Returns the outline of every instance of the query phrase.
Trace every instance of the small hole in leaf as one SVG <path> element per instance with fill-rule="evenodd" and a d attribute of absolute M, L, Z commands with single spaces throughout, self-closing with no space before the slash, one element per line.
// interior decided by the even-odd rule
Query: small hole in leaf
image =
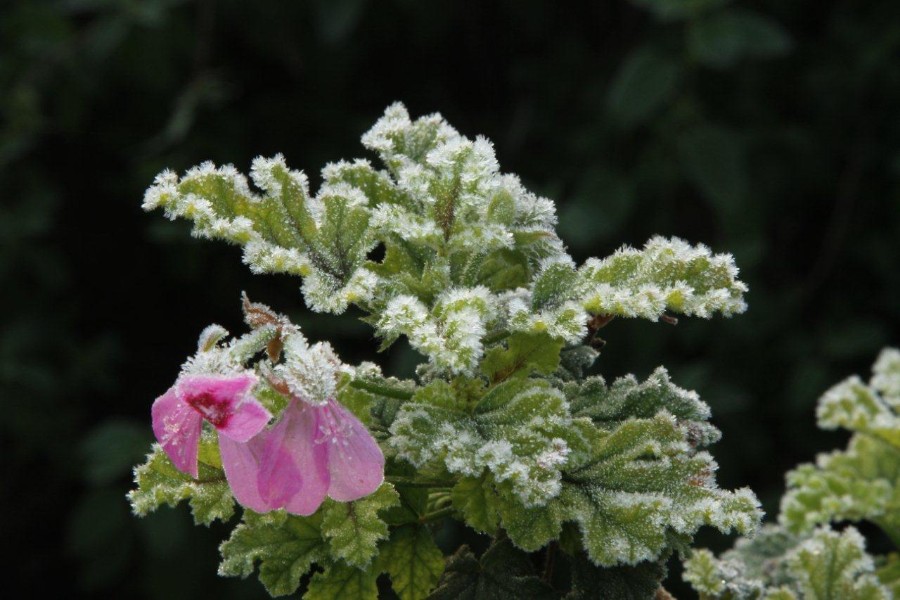
<path fill-rule="evenodd" d="M 373 262 L 380 263 L 384 260 L 386 251 L 385 247 L 383 243 L 378 243 L 378 245 L 370 251 L 367 255 L 367 259 Z"/>

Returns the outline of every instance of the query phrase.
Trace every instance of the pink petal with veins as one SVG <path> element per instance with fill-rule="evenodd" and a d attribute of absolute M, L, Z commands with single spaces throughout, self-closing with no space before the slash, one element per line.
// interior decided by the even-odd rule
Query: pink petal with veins
<path fill-rule="evenodd" d="M 270 430 L 264 431 L 245 444 L 237 444 L 220 435 L 220 448 L 226 476 L 239 503 L 258 512 L 266 512 L 284 507 L 289 513 L 307 516 L 316 511 L 326 496 L 329 480 L 326 449 L 314 442 L 317 426 L 316 414 L 295 400 L 286 409 L 280 422 Z"/>
<path fill-rule="evenodd" d="M 196 478 L 198 474 L 199 437 L 201 432 L 202 416 L 182 399 L 173 386 L 163 395 L 156 399 L 151 409 L 152 427 L 157 440 L 176 468 Z"/>
<path fill-rule="evenodd" d="M 377 443 L 364 425 L 351 413 L 334 399 L 330 399 L 326 405 L 311 408 L 319 413 L 319 430 L 316 440 L 318 445 L 326 446 L 328 453 L 328 468 L 330 476 L 328 496 L 342 502 L 356 500 L 375 492 L 384 480 L 384 456 Z"/>

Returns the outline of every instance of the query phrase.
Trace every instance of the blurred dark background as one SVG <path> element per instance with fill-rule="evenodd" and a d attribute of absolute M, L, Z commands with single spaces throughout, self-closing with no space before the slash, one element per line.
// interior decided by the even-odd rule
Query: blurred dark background
<path fill-rule="evenodd" d="M 336 0 L 269 2 L 149 0 L 12 1 L 0 6 L 0 433 L 2 538 L 16 558 L 6 568 L 39 598 L 61 589 L 71 596 L 185 599 L 214 593 L 225 599 L 266 597 L 257 581 L 218 580 L 216 545 L 228 527 L 194 528 L 184 506 L 141 520 L 131 517 L 125 499 L 132 464 L 140 461 L 150 442 L 149 405 L 171 384 L 201 329 L 212 321 L 240 331 L 239 292 L 293 315 L 313 339 L 330 339 L 347 360 L 376 359 L 371 331 L 354 317 L 314 316 L 303 307 L 297 279 L 250 275 L 235 247 L 193 240 L 188 225 L 139 210 L 143 191 L 163 167 L 180 171 L 208 159 L 247 170 L 254 155 L 281 152 L 317 184 L 319 169 L 328 161 L 365 155 L 358 138 L 393 100 L 403 100 L 414 115 L 439 111 L 465 135 L 492 138 L 503 170 L 519 173 L 530 188 L 559 202 L 560 232 L 577 259 L 608 254 L 622 244 L 642 245 L 652 234 L 677 235 L 734 254 L 750 290 L 748 314 L 728 320 L 684 320 L 677 326 L 617 320 L 602 332 L 608 343 L 595 370 L 609 378 L 633 371 L 642 378 L 660 363 L 709 402 L 725 438 L 714 448 L 723 487 L 752 486 L 774 518 L 785 470 L 845 441 L 841 434 L 816 431 L 812 409 L 821 391 L 851 373 L 865 374 L 882 345 L 900 342 L 900 2 L 674 0 L 447 2 Z M 416 358 L 402 345 L 376 360 L 394 374 L 410 374 Z M 698 541 L 720 549 L 728 539 L 710 533 Z"/>

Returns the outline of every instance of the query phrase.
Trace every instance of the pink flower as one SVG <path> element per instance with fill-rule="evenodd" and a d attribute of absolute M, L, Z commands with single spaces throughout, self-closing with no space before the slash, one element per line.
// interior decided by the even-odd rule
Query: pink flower
<path fill-rule="evenodd" d="M 264 429 L 271 415 L 249 392 L 257 380 L 253 374 L 246 373 L 232 376 L 216 375 L 191 375 L 180 378 L 165 394 L 156 399 L 151 410 L 153 432 L 163 449 L 178 469 L 196 478 L 198 474 L 199 437 L 204 419 L 210 422 L 220 434 L 220 440 L 229 440 L 235 443 L 247 442 Z"/>
<path fill-rule="evenodd" d="M 351 501 L 372 494 L 384 480 L 384 457 L 378 445 L 366 428 L 354 415 L 332 398 L 320 405 L 309 404 L 294 396 L 278 424 L 245 443 L 220 435 L 220 449 L 226 476 L 239 503 L 257 512 L 266 512 L 281 508 L 292 514 L 309 515 L 315 512 L 327 496 L 339 501 Z"/>

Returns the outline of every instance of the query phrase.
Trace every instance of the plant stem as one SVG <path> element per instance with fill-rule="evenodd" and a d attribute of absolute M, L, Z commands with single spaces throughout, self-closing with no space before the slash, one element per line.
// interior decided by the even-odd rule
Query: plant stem
<path fill-rule="evenodd" d="M 554 541 L 548 545 L 546 552 L 544 567 L 543 580 L 549 584 L 551 582 L 555 565 L 556 554 L 558 547 L 558 542 Z"/>
<path fill-rule="evenodd" d="M 510 332 L 506 330 L 501 330 L 487 335 L 482 339 L 483 346 L 487 347 L 488 346 L 503 340 L 510 336 Z"/>
<path fill-rule="evenodd" d="M 423 524 L 429 522 L 436 521 L 451 515 L 456 510 L 451 506 L 446 507 L 421 516 L 418 521 Z"/>
<path fill-rule="evenodd" d="M 353 387 L 373 394 L 401 400 L 408 400 L 412 398 L 413 392 L 403 389 L 377 383 L 371 381 L 359 380 L 354 380 L 349 383 Z"/>
<path fill-rule="evenodd" d="M 438 481 L 418 480 L 401 476 L 386 476 L 384 480 L 396 486 L 418 488 L 451 488 L 454 482 Z"/>
<path fill-rule="evenodd" d="M 894 545 L 896 549 L 900 550 L 900 527 L 888 520 L 882 519 L 873 519 L 872 521 L 884 532 Z"/>

